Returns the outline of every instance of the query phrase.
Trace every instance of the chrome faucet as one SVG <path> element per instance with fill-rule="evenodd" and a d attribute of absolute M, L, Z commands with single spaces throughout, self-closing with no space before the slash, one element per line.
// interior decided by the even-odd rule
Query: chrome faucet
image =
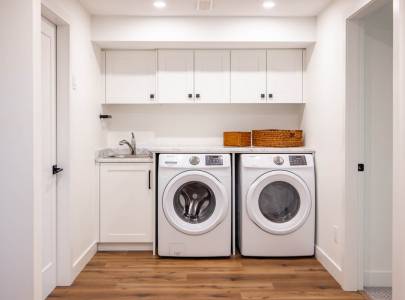
<path fill-rule="evenodd" d="M 131 132 L 131 143 L 126 140 L 121 140 L 119 143 L 119 145 L 126 145 L 130 148 L 131 154 L 131 155 L 135 155 L 136 153 L 136 143 L 135 136 L 133 132 Z"/>

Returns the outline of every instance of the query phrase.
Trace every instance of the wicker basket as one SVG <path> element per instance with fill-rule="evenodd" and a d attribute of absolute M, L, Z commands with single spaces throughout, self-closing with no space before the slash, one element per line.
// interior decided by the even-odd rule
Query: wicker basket
<path fill-rule="evenodd" d="M 251 145 L 251 133 L 249 132 L 224 132 L 223 137 L 224 146 L 237 147 L 250 147 Z"/>
<path fill-rule="evenodd" d="M 279 130 L 272 129 L 268 130 L 252 130 L 252 145 L 256 147 L 300 147 L 304 146 L 304 139 L 302 130 Z"/>

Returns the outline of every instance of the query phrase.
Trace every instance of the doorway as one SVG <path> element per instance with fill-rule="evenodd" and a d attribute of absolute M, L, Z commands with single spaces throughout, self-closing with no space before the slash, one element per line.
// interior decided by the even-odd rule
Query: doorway
<path fill-rule="evenodd" d="M 352 249 L 356 251 L 353 269 L 356 273 L 357 278 L 357 289 L 364 290 L 372 300 L 391 299 L 392 273 L 392 223 L 393 173 L 393 6 L 392 1 L 375 1 L 348 20 L 347 85 L 348 92 L 347 103 L 347 131 L 348 180 L 348 201 L 352 202 L 355 212 L 347 217 L 358 220 L 352 227 L 359 229 L 356 233 L 357 239 L 352 241 L 358 245 Z M 358 168 L 353 169 L 356 163 Z"/>
<path fill-rule="evenodd" d="M 57 160 L 57 129 L 56 106 L 57 102 L 56 75 L 56 26 L 45 18 L 42 18 L 41 29 L 41 79 L 42 83 L 41 124 L 42 153 L 41 160 L 41 164 L 42 174 L 41 179 L 42 211 L 41 215 L 42 223 L 42 298 L 45 299 L 53 291 L 56 286 L 57 278 L 57 212 L 57 180 L 55 175 L 58 171 L 56 164 Z"/>

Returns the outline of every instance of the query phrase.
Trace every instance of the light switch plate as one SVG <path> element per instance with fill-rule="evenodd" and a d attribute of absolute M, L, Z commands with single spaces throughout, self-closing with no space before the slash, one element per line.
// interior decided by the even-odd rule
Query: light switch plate
<path fill-rule="evenodd" d="M 76 90 L 77 88 L 77 81 L 76 76 L 73 75 L 72 78 L 72 90 Z"/>

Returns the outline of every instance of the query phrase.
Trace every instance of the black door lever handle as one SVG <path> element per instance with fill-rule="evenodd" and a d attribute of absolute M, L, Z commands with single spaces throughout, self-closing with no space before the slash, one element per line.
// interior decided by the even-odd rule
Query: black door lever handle
<path fill-rule="evenodd" d="M 57 165 L 53 165 L 52 168 L 52 172 L 53 174 L 57 174 L 63 171 L 63 168 L 59 168 Z"/>

